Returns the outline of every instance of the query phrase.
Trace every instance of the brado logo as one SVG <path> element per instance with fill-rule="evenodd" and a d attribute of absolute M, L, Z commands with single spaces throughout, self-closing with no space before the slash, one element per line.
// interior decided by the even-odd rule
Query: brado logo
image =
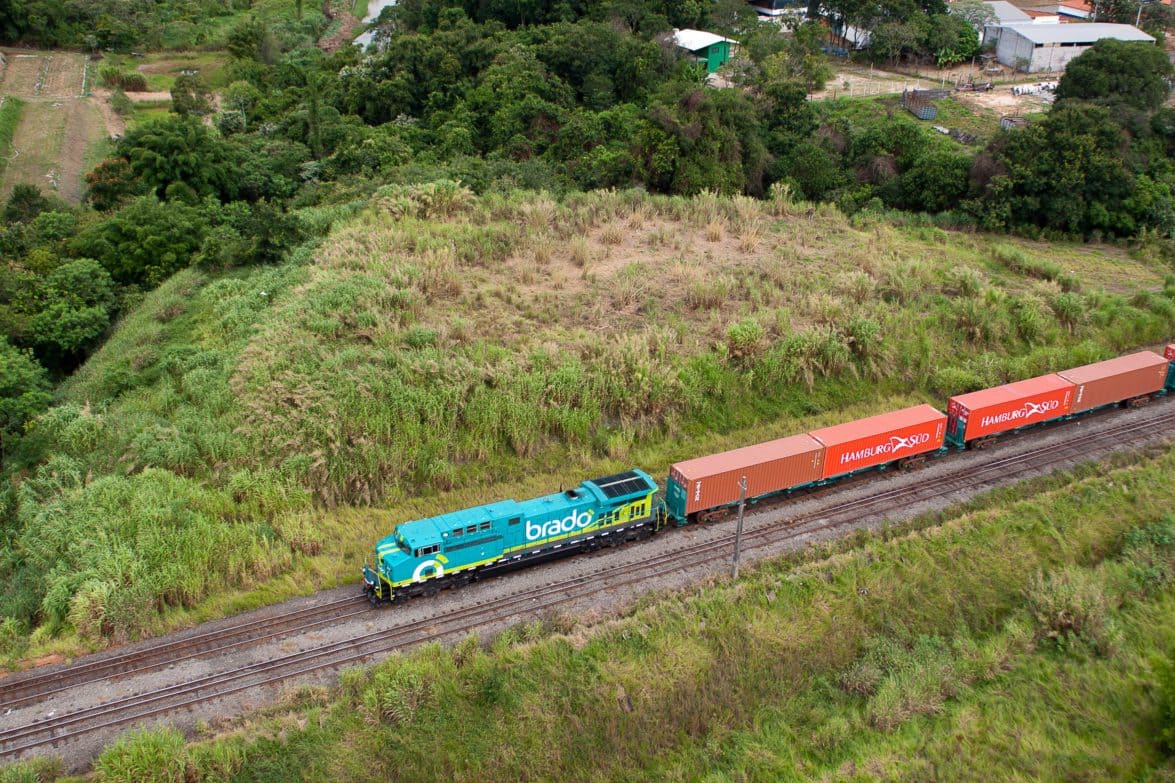
<path fill-rule="evenodd" d="M 526 535 L 528 540 L 552 537 L 584 529 L 592 524 L 592 510 L 574 512 L 560 520 L 556 519 L 550 520 L 545 523 L 536 523 L 527 519 L 526 528 Z"/>

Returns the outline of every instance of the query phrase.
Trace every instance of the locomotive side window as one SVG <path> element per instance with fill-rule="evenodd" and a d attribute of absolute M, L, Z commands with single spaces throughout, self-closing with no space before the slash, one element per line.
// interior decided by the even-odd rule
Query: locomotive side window
<path fill-rule="evenodd" d="M 477 527 L 476 525 L 473 525 L 466 527 L 465 530 L 468 533 L 473 533 L 477 531 Z"/>
<path fill-rule="evenodd" d="M 419 557 L 433 554 L 439 551 L 439 544 L 435 544 L 426 547 L 418 548 L 415 553 L 415 556 Z"/>
<path fill-rule="evenodd" d="M 463 535 L 464 531 L 462 528 L 457 528 L 451 531 L 451 535 L 455 537 Z"/>
<path fill-rule="evenodd" d="M 510 519 L 508 524 L 511 525 L 516 525 L 520 523 L 521 519 L 520 517 L 515 517 Z"/>
<path fill-rule="evenodd" d="M 484 522 L 480 524 L 480 530 L 482 531 L 491 530 L 491 522 Z"/>

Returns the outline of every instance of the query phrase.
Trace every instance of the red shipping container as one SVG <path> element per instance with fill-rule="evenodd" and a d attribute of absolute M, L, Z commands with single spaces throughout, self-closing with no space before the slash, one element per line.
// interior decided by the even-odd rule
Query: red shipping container
<path fill-rule="evenodd" d="M 1054 373 L 993 388 L 956 396 L 950 399 L 947 412 L 952 420 L 951 432 L 958 436 L 959 430 L 963 431 L 962 440 L 967 441 L 1069 414 L 1075 386 Z"/>
<path fill-rule="evenodd" d="M 747 479 L 746 497 L 750 498 L 817 481 L 821 476 L 824 447 L 806 433 L 677 463 L 671 467 L 667 499 L 673 513 L 681 518 L 688 514 L 737 502 L 740 495 L 739 481 L 745 475 Z"/>
<path fill-rule="evenodd" d="M 899 459 L 936 450 L 943 445 L 947 416 L 931 406 L 923 404 L 909 408 L 814 431 L 809 434 L 827 447 L 825 455 L 823 478 L 841 475 Z"/>
<path fill-rule="evenodd" d="M 1070 412 L 1075 413 L 1155 393 L 1164 387 L 1170 362 L 1152 351 L 1143 351 L 1137 353 L 1064 371 L 1057 373 L 1060 377 L 1074 384 L 1076 388 Z"/>

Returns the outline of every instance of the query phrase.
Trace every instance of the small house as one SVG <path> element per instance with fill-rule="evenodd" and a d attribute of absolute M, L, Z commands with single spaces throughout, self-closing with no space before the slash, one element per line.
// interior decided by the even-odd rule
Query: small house
<path fill-rule="evenodd" d="M 705 65 L 708 73 L 715 73 L 721 65 L 728 61 L 731 55 L 731 45 L 737 42 L 710 32 L 688 29 L 674 29 L 673 42 L 679 48 L 691 53 L 696 61 Z"/>

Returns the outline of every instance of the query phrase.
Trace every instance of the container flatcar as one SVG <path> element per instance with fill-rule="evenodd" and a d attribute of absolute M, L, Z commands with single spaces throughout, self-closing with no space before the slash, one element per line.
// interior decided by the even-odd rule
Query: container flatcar
<path fill-rule="evenodd" d="M 813 431 L 809 435 L 826 446 L 822 479 L 829 479 L 850 474 L 897 460 L 908 460 L 937 450 L 943 446 L 947 418 L 942 412 L 929 405 L 924 404 Z"/>
<path fill-rule="evenodd" d="M 1075 391 L 1069 413 L 1074 414 L 1124 402 L 1146 398 L 1162 389 L 1165 384 L 1170 365 L 1168 360 L 1151 351 L 1142 351 L 1136 353 L 1060 372 L 1056 374 L 1074 385 Z"/>
<path fill-rule="evenodd" d="M 953 397 L 948 402 L 948 440 L 957 447 L 991 438 L 1000 433 L 1060 417 L 1069 413 L 1074 395 L 1074 384 L 1055 374 L 1051 374 Z"/>
<path fill-rule="evenodd" d="M 747 480 L 746 498 L 754 499 L 817 481 L 822 477 L 824 446 L 809 435 L 800 434 L 677 463 L 671 467 L 666 487 L 666 502 L 668 513 L 678 524 L 682 524 L 698 513 L 722 509 L 738 502 L 740 495 L 740 480 L 745 476 Z"/>

